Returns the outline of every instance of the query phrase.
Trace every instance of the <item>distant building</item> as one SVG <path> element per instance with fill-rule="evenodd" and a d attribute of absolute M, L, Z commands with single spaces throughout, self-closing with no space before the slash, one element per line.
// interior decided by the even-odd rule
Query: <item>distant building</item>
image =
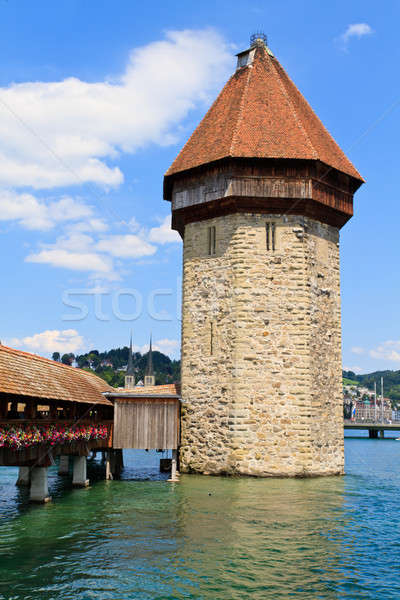
<path fill-rule="evenodd" d="M 390 399 L 384 398 L 383 406 L 380 398 L 377 398 L 376 405 L 373 396 L 368 399 L 350 399 L 346 398 L 344 402 L 344 419 L 350 419 L 357 422 L 373 422 L 377 421 L 390 422 L 393 418 L 393 411 L 392 411 Z"/>
<path fill-rule="evenodd" d="M 105 359 L 100 362 L 100 366 L 103 367 L 107 368 L 108 367 L 113 368 L 113 364 L 111 360 Z"/>

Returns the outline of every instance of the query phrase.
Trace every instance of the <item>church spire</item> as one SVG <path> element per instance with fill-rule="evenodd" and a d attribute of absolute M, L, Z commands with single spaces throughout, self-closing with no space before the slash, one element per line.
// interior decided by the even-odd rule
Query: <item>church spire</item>
<path fill-rule="evenodd" d="M 152 343 L 152 334 L 150 337 L 149 353 L 148 351 L 147 363 L 145 371 L 144 384 L 146 386 L 154 386 L 155 384 L 155 379 L 153 367 Z"/>
<path fill-rule="evenodd" d="M 135 385 L 135 381 L 133 363 L 133 350 L 132 335 L 132 331 L 131 331 L 129 351 L 127 369 L 125 379 L 125 388 L 130 389 L 132 389 Z"/>

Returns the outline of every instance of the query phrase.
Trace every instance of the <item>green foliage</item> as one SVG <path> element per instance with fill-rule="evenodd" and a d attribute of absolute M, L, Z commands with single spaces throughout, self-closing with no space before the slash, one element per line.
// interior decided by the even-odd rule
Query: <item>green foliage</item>
<path fill-rule="evenodd" d="M 357 380 L 346 378 L 348 377 L 343 377 L 343 385 L 354 386 L 359 386 L 360 384 Z"/>
<path fill-rule="evenodd" d="M 79 367 L 86 370 L 94 372 L 114 387 L 123 387 L 124 383 L 125 372 L 120 370 L 127 365 L 128 361 L 129 351 L 129 347 L 122 347 L 103 352 L 96 350 L 92 350 L 85 354 L 76 356 L 75 359 Z M 153 350 L 153 362 L 156 384 L 176 383 L 180 381 L 180 361 L 171 359 L 163 353 Z M 144 374 L 147 362 L 148 353 L 144 354 L 137 352 L 133 354 L 133 365 L 136 381 L 144 380 Z"/>
<path fill-rule="evenodd" d="M 69 353 L 67 354 L 63 354 L 61 358 L 61 361 L 63 364 L 71 366 L 74 361 L 75 357 L 73 353 Z"/>

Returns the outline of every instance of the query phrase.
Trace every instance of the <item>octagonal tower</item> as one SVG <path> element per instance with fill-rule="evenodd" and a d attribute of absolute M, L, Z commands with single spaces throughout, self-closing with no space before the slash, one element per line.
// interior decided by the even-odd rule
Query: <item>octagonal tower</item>
<path fill-rule="evenodd" d="M 353 214 L 353 195 L 364 180 L 345 156 L 267 46 L 265 36 L 259 34 L 252 39 L 250 48 L 238 54 L 237 68 L 164 177 L 164 198 L 172 202 L 172 225 L 183 237 L 182 372 L 182 423 L 181 472 L 269 476 L 308 476 L 342 474 L 344 462 L 342 400 L 339 244 L 339 230 Z"/>

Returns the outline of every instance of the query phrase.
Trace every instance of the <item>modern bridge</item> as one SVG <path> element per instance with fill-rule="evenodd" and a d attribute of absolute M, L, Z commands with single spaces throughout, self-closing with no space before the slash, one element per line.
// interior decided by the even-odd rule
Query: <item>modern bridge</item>
<path fill-rule="evenodd" d="M 370 438 L 376 438 L 380 437 L 383 438 L 385 431 L 400 431 L 400 420 L 386 421 L 356 420 L 344 419 L 344 430 L 368 430 Z"/>

